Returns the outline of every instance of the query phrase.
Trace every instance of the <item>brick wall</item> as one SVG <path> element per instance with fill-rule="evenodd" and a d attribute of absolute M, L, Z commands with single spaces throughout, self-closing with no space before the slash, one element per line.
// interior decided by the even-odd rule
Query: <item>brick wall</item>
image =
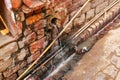
<path fill-rule="evenodd" d="M 45 48 L 53 39 L 51 36 L 53 27 L 51 25 L 50 27 L 51 21 L 55 19 L 55 23 L 57 24 L 59 30 L 63 29 L 63 25 L 65 25 L 73 16 L 77 11 L 87 0 L 42 0 L 44 1 L 36 0 L 11 0 L 12 5 L 12 9 L 14 12 L 14 14 L 16 22 L 16 26 L 12 26 L 10 27 L 16 30 L 12 30 L 15 31 L 17 30 L 17 38 L 8 44 L 4 46 L 0 47 L 0 80 L 4 79 L 3 78 L 7 80 L 14 80 L 31 64 L 41 53 Z M 111 0 L 93 0 L 92 2 L 87 5 L 87 6 L 82 12 L 73 22 L 70 26 L 63 34 L 70 35 L 71 31 L 74 31 L 79 28 L 91 19 L 98 13 L 113 1 Z"/>

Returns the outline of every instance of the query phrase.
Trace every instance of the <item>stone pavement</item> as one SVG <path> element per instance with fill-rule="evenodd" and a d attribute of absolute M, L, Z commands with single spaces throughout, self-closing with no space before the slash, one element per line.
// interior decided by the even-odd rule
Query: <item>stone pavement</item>
<path fill-rule="evenodd" d="M 107 35 L 106 35 L 96 43 L 90 51 L 83 56 L 83 57 L 76 65 L 73 69 L 74 70 L 69 72 L 64 76 L 65 80 L 120 80 L 120 26 L 119 28 L 109 31 Z"/>

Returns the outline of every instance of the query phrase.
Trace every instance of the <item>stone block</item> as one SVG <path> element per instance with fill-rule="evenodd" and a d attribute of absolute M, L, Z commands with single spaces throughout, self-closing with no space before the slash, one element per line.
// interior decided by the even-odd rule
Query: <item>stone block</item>
<path fill-rule="evenodd" d="M 30 52 L 33 54 L 37 51 L 43 48 L 44 48 L 44 46 L 45 38 L 43 38 L 39 40 L 34 42 L 31 44 L 30 45 Z"/>
<path fill-rule="evenodd" d="M 27 63 L 29 63 L 33 62 L 33 60 L 32 55 L 27 58 Z"/>
<path fill-rule="evenodd" d="M 90 10 L 91 9 L 91 5 L 93 4 L 89 3 L 87 5 L 82 11 L 83 14 Z"/>
<path fill-rule="evenodd" d="M 6 80 L 16 80 L 17 78 L 17 74 L 15 73 L 10 76 L 11 77 L 6 78 Z"/>
<path fill-rule="evenodd" d="M 37 31 L 44 28 L 44 26 L 45 28 L 47 24 L 46 20 L 42 19 L 44 20 L 40 20 L 34 24 L 34 30 Z"/>
<path fill-rule="evenodd" d="M 34 15 L 27 18 L 26 20 L 26 24 L 29 25 L 30 25 L 38 21 L 43 18 L 44 18 L 44 13 L 40 13 L 35 15 Z"/>
<path fill-rule="evenodd" d="M 96 10 L 92 9 L 88 11 L 86 15 L 86 20 L 88 20 L 92 19 L 95 15 L 95 11 Z"/>
<path fill-rule="evenodd" d="M 24 49 L 23 48 L 17 56 L 17 59 L 20 61 L 24 60 L 28 53 L 28 51 Z"/>
<path fill-rule="evenodd" d="M 20 49 L 24 47 L 25 44 L 23 40 L 22 41 L 18 41 L 18 44 Z"/>
<path fill-rule="evenodd" d="M 4 71 L 8 68 L 13 65 L 13 59 L 11 58 L 5 61 L 0 61 L 0 73 Z"/>
<path fill-rule="evenodd" d="M 38 51 L 32 55 L 32 59 L 35 60 L 40 56 L 41 52 L 42 51 Z"/>
<path fill-rule="evenodd" d="M 29 44 L 35 41 L 36 39 L 36 34 L 37 33 L 33 32 L 27 36 L 25 40 L 25 44 Z"/>
<path fill-rule="evenodd" d="M 23 0 L 23 3 L 29 7 L 30 8 L 32 8 L 41 7 L 41 8 L 45 6 L 45 3 L 41 2 L 43 1 L 37 0 Z"/>
<path fill-rule="evenodd" d="M 41 53 L 42 52 L 38 51 L 36 52 L 29 57 L 27 58 L 27 62 L 30 63 L 37 59 L 40 55 Z"/>
<path fill-rule="evenodd" d="M 96 8 L 95 13 L 97 14 L 103 10 L 104 8 L 108 6 L 108 1 L 107 1 L 103 3 L 98 5 Z"/>
<path fill-rule="evenodd" d="M 96 7 L 105 1 L 106 0 L 93 0 L 92 3 L 92 8 L 95 8 Z"/>
<path fill-rule="evenodd" d="M 9 69 L 4 72 L 3 73 L 4 77 L 8 78 L 13 75 L 15 74 L 13 73 L 15 73 L 20 69 L 20 65 L 19 64 Z"/>
<path fill-rule="evenodd" d="M 23 12 L 26 14 L 32 13 L 34 11 L 25 5 L 21 5 L 23 6 L 21 7 Z"/>
<path fill-rule="evenodd" d="M 18 46 L 16 42 L 12 42 L 14 43 L 11 43 L 1 48 L 0 49 L 0 60 L 6 60 L 10 58 L 12 54 L 18 50 Z"/>
<path fill-rule="evenodd" d="M 27 64 L 27 62 L 25 61 L 21 61 L 23 62 L 19 63 L 20 67 L 20 69 L 24 68 Z"/>
<path fill-rule="evenodd" d="M 42 39 L 40 38 L 44 37 L 45 34 L 44 29 L 40 29 L 42 30 L 38 30 L 37 33 L 38 34 L 37 39 Z"/>
<path fill-rule="evenodd" d="M 24 36 L 26 36 L 30 34 L 31 32 L 32 34 L 32 30 L 28 27 L 29 28 L 26 28 L 24 32 Z"/>
<path fill-rule="evenodd" d="M 74 20 L 74 26 L 76 27 L 77 26 L 81 26 L 85 21 L 85 14 L 82 14 L 82 15 Z"/>
<path fill-rule="evenodd" d="M 7 35 L 1 35 L 0 33 L 0 47 L 2 47 L 2 46 L 11 42 L 15 41 L 15 38 L 11 36 Z"/>
<path fill-rule="evenodd" d="M 25 70 L 24 67 L 22 70 L 21 68 L 18 72 L 19 77 Z"/>

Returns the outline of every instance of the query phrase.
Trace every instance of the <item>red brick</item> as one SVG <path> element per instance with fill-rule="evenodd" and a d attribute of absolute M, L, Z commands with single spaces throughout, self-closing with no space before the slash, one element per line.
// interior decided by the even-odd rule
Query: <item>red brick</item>
<path fill-rule="evenodd" d="M 11 0 L 13 10 L 14 9 L 18 9 L 21 5 L 22 1 L 20 0 Z"/>
<path fill-rule="evenodd" d="M 34 28 L 35 32 L 36 31 L 45 27 L 47 23 L 46 20 L 39 20 L 39 21 L 35 23 Z"/>
<path fill-rule="evenodd" d="M 33 54 L 32 59 L 35 60 L 40 56 L 41 52 L 39 51 L 37 51 L 37 52 Z"/>
<path fill-rule="evenodd" d="M 40 38 L 44 37 L 45 31 L 44 33 L 44 29 L 40 29 L 42 30 L 38 30 L 37 33 L 38 34 L 37 39 L 42 39 Z"/>
<path fill-rule="evenodd" d="M 36 52 L 29 57 L 28 56 L 27 62 L 30 63 L 37 59 L 40 55 L 41 53 L 40 49 L 39 51 Z"/>
<path fill-rule="evenodd" d="M 44 14 L 43 13 L 39 13 L 39 14 L 34 15 L 27 18 L 26 20 L 26 24 L 29 25 L 30 25 L 38 21 L 39 21 L 39 20 L 44 18 Z"/>
<path fill-rule="evenodd" d="M 30 45 L 30 49 L 31 53 L 34 53 L 39 50 L 43 48 L 44 46 L 45 38 L 43 38 L 39 40 L 34 42 Z"/>
<path fill-rule="evenodd" d="M 11 68 L 11 69 L 8 70 L 3 73 L 4 77 L 9 77 L 15 73 L 20 69 L 20 65 L 19 64 L 17 65 L 16 66 Z"/>
<path fill-rule="evenodd" d="M 17 74 L 15 73 L 13 74 L 9 77 L 5 80 L 16 80 L 17 78 Z"/>
<path fill-rule="evenodd" d="M 29 44 L 35 41 L 36 39 L 36 33 L 34 32 L 30 34 L 26 37 L 25 42 L 27 44 Z"/>
<path fill-rule="evenodd" d="M 45 3 L 44 3 L 39 0 L 23 0 L 24 4 L 28 6 L 30 8 L 34 8 L 38 7 L 38 6 L 42 8 L 43 7 L 45 6 Z"/>

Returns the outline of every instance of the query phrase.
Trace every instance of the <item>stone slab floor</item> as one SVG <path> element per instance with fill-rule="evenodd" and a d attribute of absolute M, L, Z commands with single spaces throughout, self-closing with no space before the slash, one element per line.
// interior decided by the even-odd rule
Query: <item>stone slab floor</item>
<path fill-rule="evenodd" d="M 68 73 L 64 76 L 65 80 L 120 80 L 120 27 L 117 27 L 119 28 L 109 31 L 107 35 L 106 35 L 96 43 L 90 51 L 83 56 L 83 57 L 77 64 L 73 69 L 74 70 Z"/>

